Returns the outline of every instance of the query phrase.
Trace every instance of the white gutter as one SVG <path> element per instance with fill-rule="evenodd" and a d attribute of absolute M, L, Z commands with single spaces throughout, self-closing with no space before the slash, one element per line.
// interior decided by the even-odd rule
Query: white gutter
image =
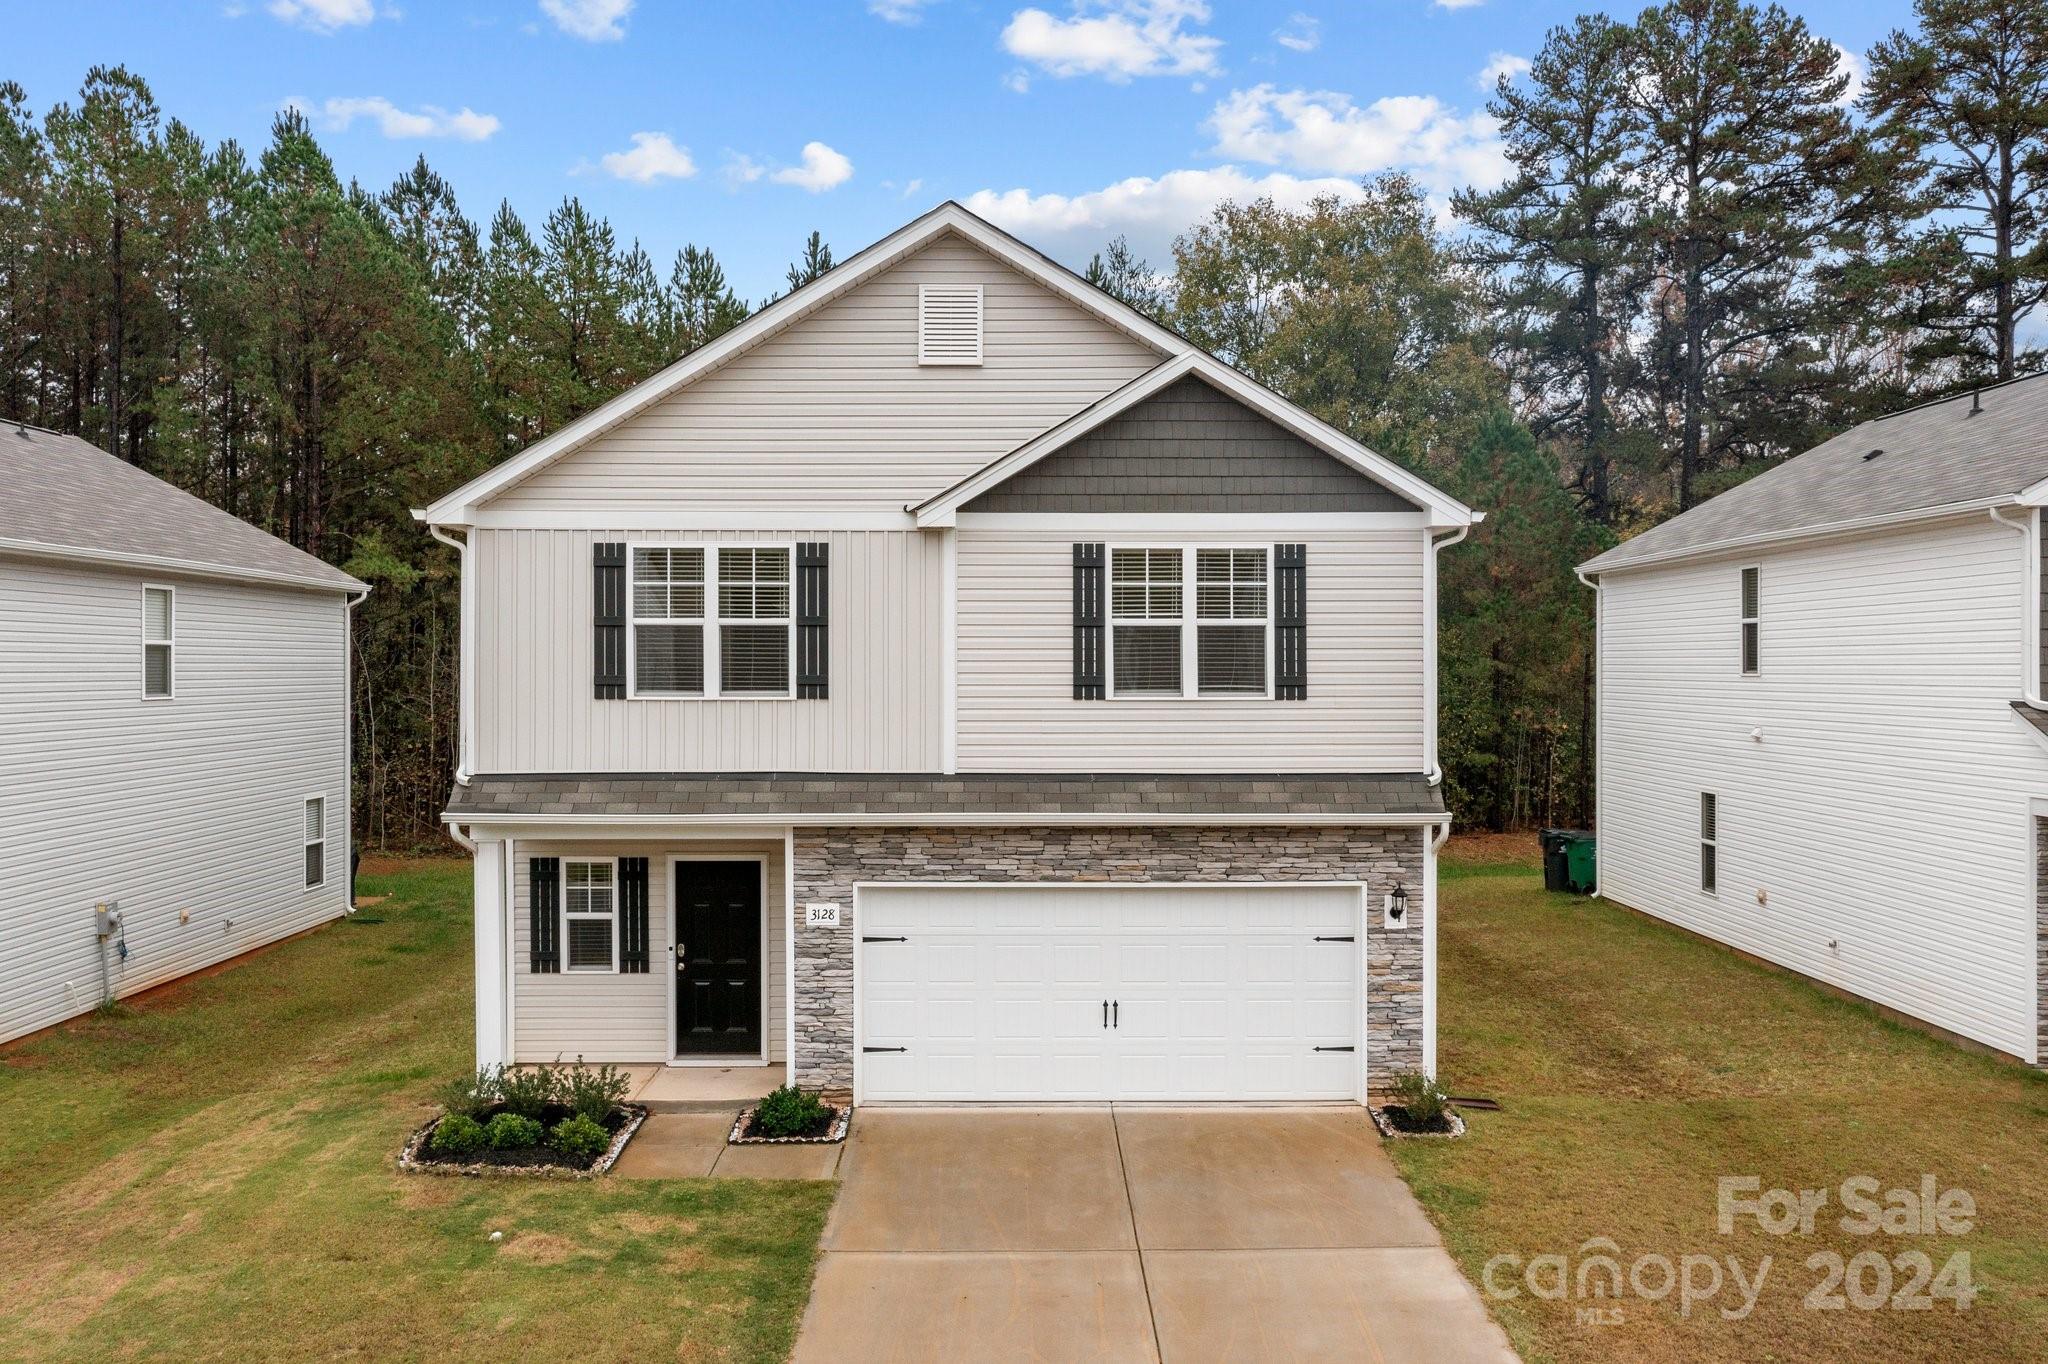
<path fill-rule="evenodd" d="M 1440 785 L 1443 775 L 1439 759 L 1437 611 L 1437 586 L 1436 555 L 1443 549 L 1458 544 L 1470 535 L 1469 523 L 1446 535 L 1429 539 L 1424 584 L 1424 677 L 1425 743 L 1423 767 L 1427 783 L 1432 789 Z"/>
<path fill-rule="evenodd" d="M 765 810 L 742 814 L 685 814 L 659 815 L 603 814 L 553 815 L 512 811 L 443 811 L 441 817 L 445 824 L 564 827 L 595 826 L 644 827 L 678 826 L 905 827 L 931 826 L 1014 827 L 1040 825 L 1066 827 L 1182 826 L 1354 826 L 1448 828 L 1449 817 L 1441 811 L 1394 813 L 1160 813 L 1144 811 L 1106 813 L 893 811 L 886 813 L 814 812 L 795 815 Z"/>
<path fill-rule="evenodd" d="M 461 556 L 459 602 L 458 762 L 455 778 L 458 785 L 469 786 L 473 774 L 471 764 L 474 751 L 473 723 L 474 719 L 472 654 L 474 646 L 474 632 L 472 624 L 473 576 L 470 570 L 469 539 L 455 540 L 438 525 L 427 522 L 427 529 L 436 540 L 459 551 Z"/>
<path fill-rule="evenodd" d="M 238 581 L 330 592 L 367 593 L 370 588 L 352 578 L 336 581 L 261 569 L 230 566 L 166 556 L 51 544 L 43 542 L 0 537 L 0 552 L 38 558 L 147 568 L 194 577 Z"/>
<path fill-rule="evenodd" d="M 2016 499 L 2010 494 L 1939 506 L 1731 538 L 1697 546 L 1688 546 L 1595 568 L 1595 574 L 1628 571 L 1679 560 L 1708 557 L 1779 542 L 1819 538 L 1986 511 L 1994 507 L 2014 505 Z M 1598 564 L 1599 555 L 1588 564 Z"/>
<path fill-rule="evenodd" d="M 2023 625 L 2022 696 L 2027 705 L 2038 710 L 2048 710 L 2048 701 L 2043 700 L 2041 684 L 2041 622 L 2042 594 L 2041 513 L 2038 508 L 2023 508 L 2024 520 L 2016 522 L 2003 515 L 1999 506 L 1987 509 L 1992 520 L 2020 533 L 2024 558 L 2022 568 Z"/>
<path fill-rule="evenodd" d="M 473 855 L 476 851 L 477 846 L 474 840 L 465 835 L 461 830 L 462 826 L 451 819 L 444 824 L 450 837 L 460 845 L 464 850 Z"/>

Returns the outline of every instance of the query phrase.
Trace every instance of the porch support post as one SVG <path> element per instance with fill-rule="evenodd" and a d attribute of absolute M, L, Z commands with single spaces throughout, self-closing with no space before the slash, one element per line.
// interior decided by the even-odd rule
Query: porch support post
<path fill-rule="evenodd" d="M 511 1061 L 507 1021 L 508 970 L 507 909 L 505 888 L 507 883 L 506 843 L 500 840 L 479 840 L 474 857 L 474 919 L 476 1060 L 479 1067 L 504 1065 Z"/>

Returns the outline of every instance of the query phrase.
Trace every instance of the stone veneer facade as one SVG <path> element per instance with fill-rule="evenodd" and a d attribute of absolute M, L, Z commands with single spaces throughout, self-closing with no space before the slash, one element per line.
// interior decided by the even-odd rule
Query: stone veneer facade
<path fill-rule="evenodd" d="M 1395 1071 L 1419 1069 L 1423 1054 L 1423 915 L 1423 841 L 1428 831 L 1410 828 L 1237 826 L 906 828 L 864 826 L 796 829 L 791 870 L 795 904 L 827 900 L 842 906 L 838 928 L 807 928 L 797 913 L 795 955 L 796 1084 L 837 1091 L 850 1090 L 854 1074 L 853 956 L 856 884 L 882 882 L 1219 882 L 1364 881 L 1373 900 L 1364 938 L 1368 1080 L 1376 1092 Z M 1408 921 L 1398 931 L 1383 928 L 1378 898 L 1398 882 L 1409 889 Z"/>

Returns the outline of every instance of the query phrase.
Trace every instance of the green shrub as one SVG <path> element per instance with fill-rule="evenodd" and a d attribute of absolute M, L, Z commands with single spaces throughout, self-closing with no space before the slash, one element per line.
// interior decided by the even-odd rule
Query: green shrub
<path fill-rule="evenodd" d="M 464 1115 L 479 1123 L 483 1123 L 500 1098 L 500 1073 L 498 1067 L 482 1067 L 471 1077 L 459 1077 L 449 1081 L 436 1093 L 435 1100 L 446 1113 Z"/>
<path fill-rule="evenodd" d="M 496 1150 L 525 1149 L 541 1145 L 543 1130 L 540 1122 L 508 1111 L 499 1113 L 491 1118 L 484 1130 L 489 1145 Z"/>
<path fill-rule="evenodd" d="M 1391 1088 L 1395 1102 L 1403 1108 L 1410 1122 L 1425 1125 L 1434 1125 L 1443 1121 L 1447 1096 L 1446 1091 L 1433 1079 L 1418 1071 L 1409 1071 L 1395 1075 Z"/>
<path fill-rule="evenodd" d="M 497 1084 L 500 1099 L 506 1111 L 537 1121 L 542 1120 L 549 1105 L 560 1102 L 561 1083 L 556 1073 L 546 1066 L 521 1070 L 507 1070 L 500 1074 Z"/>
<path fill-rule="evenodd" d="M 566 1073 L 560 1099 L 576 1114 L 601 1122 L 624 1101 L 631 1088 L 631 1080 L 615 1066 L 608 1064 L 594 1070 L 585 1066 L 580 1057 L 575 1065 Z"/>
<path fill-rule="evenodd" d="M 435 1154 L 459 1159 L 472 1155 L 482 1148 L 486 1141 L 485 1129 L 465 1113 L 450 1113 L 443 1116 L 434 1128 L 429 1140 L 429 1149 Z"/>
<path fill-rule="evenodd" d="M 809 1134 L 826 1121 L 830 1110 L 817 1095 L 785 1084 L 764 1097 L 756 1109 L 754 1123 L 759 1134 L 772 1137 L 789 1137 Z"/>
<path fill-rule="evenodd" d="M 550 1142 L 557 1150 L 571 1156 L 594 1156 L 603 1152 L 610 1144 L 611 1134 L 596 1120 L 580 1114 L 575 1114 L 558 1123 L 549 1137 Z"/>

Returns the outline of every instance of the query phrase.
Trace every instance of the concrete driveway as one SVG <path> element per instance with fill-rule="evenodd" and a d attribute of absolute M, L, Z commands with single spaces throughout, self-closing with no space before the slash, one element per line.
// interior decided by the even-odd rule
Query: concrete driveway
<path fill-rule="evenodd" d="M 1192 1111 L 1122 1109 L 862 1111 L 856 1118 L 795 1359 L 802 1362 L 963 1360 L 1250 1361 L 1515 1361 L 1515 1357 L 1392 1166 L 1362 1110 Z"/>

